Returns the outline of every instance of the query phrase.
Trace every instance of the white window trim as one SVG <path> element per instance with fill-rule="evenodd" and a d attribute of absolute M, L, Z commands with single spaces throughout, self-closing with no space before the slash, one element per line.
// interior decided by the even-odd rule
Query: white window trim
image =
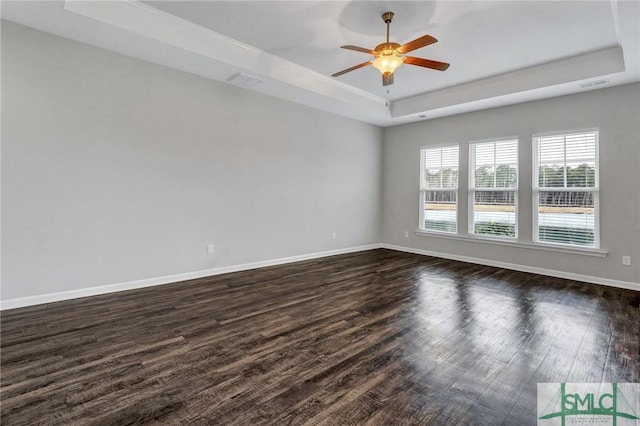
<path fill-rule="evenodd" d="M 582 129 L 537 133 L 532 135 L 532 210 L 532 232 L 533 244 L 540 247 L 546 247 L 563 251 L 574 251 L 603 252 L 600 248 L 600 187 L 599 183 L 600 179 L 599 166 L 599 128 Z M 551 190 L 550 188 L 539 188 L 539 167 L 537 157 L 538 140 L 543 137 L 565 135 L 579 133 L 589 133 L 591 132 L 595 133 L 595 186 L 592 188 L 581 187 L 573 188 L 551 188 L 556 192 L 592 192 L 594 195 L 594 247 L 582 247 L 575 245 L 539 241 L 538 222 L 539 192 L 545 192 Z"/>
<path fill-rule="evenodd" d="M 460 144 L 456 143 L 450 143 L 448 144 L 444 144 L 421 146 L 420 149 L 420 173 L 419 196 L 419 220 L 418 229 L 420 232 L 438 235 L 455 235 L 459 232 L 458 221 L 459 214 L 458 207 L 460 180 L 459 181 L 460 168 L 460 164 L 459 160 L 460 156 Z M 437 189 L 424 187 L 425 178 L 424 174 L 425 170 L 425 155 L 423 155 L 423 150 L 432 149 L 455 147 L 454 146 L 458 148 L 458 178 L 456 188 L 441 188 Z M 456 228 L 454 232 L 431 230 L 424 229 L 424 214 L 425 196 L 427 191 L 456 191 L 456 202 L 455 206 L 456 210 Z"/>
<path fill-rule="evenodd" d="M 519 234 L 516 230 L 516 238 L 493 236 L 469 233 L 469 230 L 473 229 L 473 222 L 471 199 L 469 203 L 469 220 L 467 234 L 461 234 L 461 228 L 456 225 L 456 233 L 424 229 L 424 195 L 427 189 L 422 184 L 424 180 L 425 157 L 421 154 L 420 167 L 419 226 L 415 231 L 415 235 L 423 237 L 429 237 L 483 244 L 487 244 L 538 251 L 544 251 L 603 258 L 608 255 L 608 251 L 600 247 L 600 210 L 599 132 L 599 128 L 564 130 L 532 134 L 532 184 L 533 210 L 532 214 L 533 238 L 537 237 L 538 219 L 537 215 L 539 192 L 548 190 L 548 188 L 538 188 L 537 146 L 539 137 L 596 132 L 596 153 L 595 157 L 596 169 L 596 186 L 592 188 L 577 187 L 565 188 L 553 188 L 554 191 L 567 192 L 594 192 L 594 237 L 595 247 L 591 247 L 540 241 L 519 241 Z M 471 163 L 470 144 L 477 143 L 519 139 L 519 137 L 494 138 L 471 141 L 468 145 L 452 143 L 433 145 L 421 146 L 420 151 L 427 149 L 457 146 L 459 155 L 461 146 L 467 146 L 469 158 L 469 166 L 467 171 L 469 175 L 467 191 L 471 195 Z M 520 149 L 518 149 L 518 186 L 515 192 L 518 198 L 522 189 L 520 185 Z M 456 217 L 459 217 L 458 213 L 460 189 L 460 180 L 456 189 L 442 189 L 457 192 L 456 203 Z M 518 212 L 519 202 L 516 197 L 516 225 L 519 229 Z M 490 190 L 503 190 L 497 187 Z M 459 164 L 458 172 L 460 175 L 461 169 Z M 513 191 L 515 189 L 503 189 Z"/>
<path fill-rule="evenodd" d="M 510 241 L 518 241 L 519 235 L 519 207 L 520 175 L 520 143 L 518 135 L 509 137 L 495 138 L 470 141 L 468 145 L 468 155 L 469 159 L 468 174 L 468 216 L 467 233 L 469 237 L 476 238 L 494 240 L 494 239 Z M 475 158 L 475 149 L 471 148 L 477 144 L 496 142 L 512 141 L 513 140 L 517 141 L 516 174 L 516 180 L 517 184 L 516 188 L 476 188 L 473 183 L 475 179 L 475 169 L 473 165 Z M 514 192 L 515 212 L 515 237 L 499 236 L 493 236 L 473 233 L 475 227 L 474 219 L 475 211 L 474 207 L 475 203 L 474 195 L 476 191 L 505 191 Z"/>

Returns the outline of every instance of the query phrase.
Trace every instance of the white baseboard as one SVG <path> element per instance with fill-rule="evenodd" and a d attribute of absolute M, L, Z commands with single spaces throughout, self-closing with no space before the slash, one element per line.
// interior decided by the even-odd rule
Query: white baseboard
<path fill-rule="evenodd" d="M 314 253 L 236 265 L 173 275 L 126 282 L 62 292 L 46 294 L 0 301 L 0 310 L 4 310 L 30 306 L 78 298 L 105 294 L 122 291 L 166 284 L 234 272 L 244 271 L 259 268 L 336 255 L 381 248 L 483 265 L 561 278 L 569 279 L 614 287 L 640 291 L 640 283 L 628 282 L 547 269 L 484 259 L 431 251 L 383 243 L 381 244 L 372 244 Z"/>
<path fill-rule="evenodd" d="M 100 286 L 68 291 L 52 293 L 0 301 L 0 310 L 4 310 L 36 305 L 91 296 L 172 283 L 222 274 L 242 271 L 324 257 L 380 248 L 381 244 L 366 245 L 326 251 L 268 260 L 229 266 L 159 277 Z"/>
<path fill-rule="evenodd" d="M 510 263 L 491 260 L 425 250 L 388 244 L 381 244 L 380 247 L 393 250 L 460 261 L 501 268 L 523 272 L 568 279 L 620 288 L 640 291 L 640 283 L 629 282 L 566 272 Z"/>

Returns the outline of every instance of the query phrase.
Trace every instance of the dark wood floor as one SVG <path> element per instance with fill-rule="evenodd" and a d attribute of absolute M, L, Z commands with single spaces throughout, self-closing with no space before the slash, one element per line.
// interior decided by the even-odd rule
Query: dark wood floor
<path fill-rule="evenodd" d="M 521 425 L 536 424 L 536 383 L 540 382 L 640 382 L 640 293 L 386 250 L 375 250 L 137 290 L 2 312 L 1 407 L 2 425 L 140 424 L 270 424 L 349 425 L 354 424 Z"/>

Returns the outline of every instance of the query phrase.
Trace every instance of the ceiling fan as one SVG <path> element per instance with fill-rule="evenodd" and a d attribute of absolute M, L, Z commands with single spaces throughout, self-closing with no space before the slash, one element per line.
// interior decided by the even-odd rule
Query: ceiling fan
<path fill-rule="evenodd" d="M 341 46 L 341 48 L 367 53 L 376 57 L 376 58 L 332 74 L 332 77 L 337 77 L 344 74 L 366 66 L 370 64 L 382 73 L 383 86 L 391 85 L 394 81 L 393 72 L 404 63 L 442 71 L 446 70 L 450 65 L 447 63 L 404 55 L 415 50 L 437 42 L 437 39 L 429 35 L 425 35 L 407 43 L 402 45 L 389 41 L 389 27 L 394 16 L 394 12 L 386 12 L 382 14 L 382 20 L 387 24 L 386 42 L 378 45 L 373 50 L 356 46 L 350 45 Z"/>

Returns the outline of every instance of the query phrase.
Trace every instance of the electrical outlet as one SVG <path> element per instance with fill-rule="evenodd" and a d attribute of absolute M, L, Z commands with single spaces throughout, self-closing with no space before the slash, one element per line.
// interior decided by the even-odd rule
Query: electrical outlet
<path fill-rule="evenodd" d="M 407 231 L 404 232 L 404 237 L 407 238 L 409 237 L 409 232 Z"/>
<path fill-rule="evenodd" d="M 210 254 L 214 253 L 214 244 L 208 244 L 207 247 L 207 253 Z"/>
<path fill-rule="evenodd" d="M 337 236 L 335 231 L 333 232 L 332 233 L 332 239 L 335 240 Z"/>
<path fill-rule="evenodd" d="M 630 266 L 631 264 L 631 258 L 632 257 L 624 255 L 626 256 L 622 256 L 622 264 L 626 266 Z"/>

